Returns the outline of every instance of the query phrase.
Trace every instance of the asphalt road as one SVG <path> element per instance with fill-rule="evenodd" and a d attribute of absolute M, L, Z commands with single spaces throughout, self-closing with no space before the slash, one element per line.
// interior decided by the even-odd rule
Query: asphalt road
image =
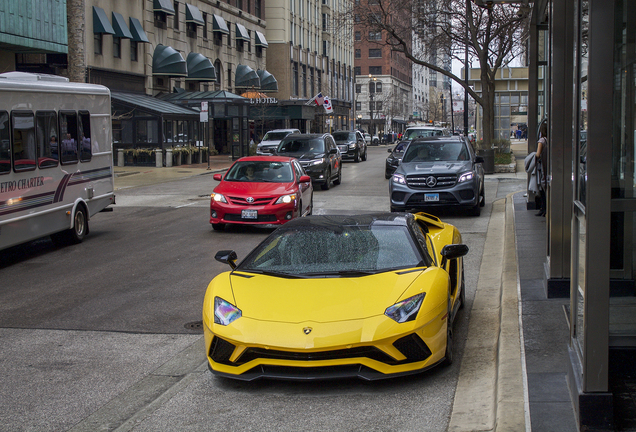
<path fill-rule="evenodd" d="M 471 250 L 465 261 L 468 300 L 455 325 L 455 363 L 449 368 L 440 367 L 416 376 L 370 383 L 354 380 L 307 383 L 266 381 L 246 384 L 216 377 L 207 371 L 200 327 L 202 301 L 207 283 L 226 267 L 213 259 L 216 250 L 235 249 L 240 259 L 266 236 L 272 229 L 232 226 L 222 232 L 214 232 L 209 224 L 209 194 L 216 183 L 209 174 L 171 182 L 119 191 L 114 211 L 100 213 L 91 220 L 89 235 L 81 245 L 56 248 L 48 238 L 0 252 L 0 431 L 178 431 L 291 430 L 444 431 L 448 425 L 493 199 L 524 188 L 518 180 L 486 178 L 486 205 L 480 217 L 470 217 L 454 211 L 440 215 L 458 227 Z M 388 211 L 388 180 L 384 180 L 385 147 L 370 147 L 367 162 L 345 162 L 342 184 L 325 191 L 316 188 L 314 198 L 315 215 Z"/>

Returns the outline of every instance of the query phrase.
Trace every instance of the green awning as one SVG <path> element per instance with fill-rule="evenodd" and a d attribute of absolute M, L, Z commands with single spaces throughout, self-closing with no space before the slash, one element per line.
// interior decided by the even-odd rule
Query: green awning
<path fill-rule="evenodd" d="M 244 65 L 239 64 L 236 69 L 235 76 L 235 87 L 252 88 L 259 89 L 261 85 L 259 76 L 250 66 Z"/>
<path fill-rule="evenodd" d="M 145 43 L 150 43 L 150 42 L 141 24 L 138 19 L 130 17 L 129 19 L 131 32 L 133 41 Z"/>
<path fill-rule="evenodd" d="M 116 34 L 106 15 L 103 9 L 93 5 L 93 34 Z"/>
<path fill-rule="evenodd" d="M 169 15 L 175 15 L 175 10 L 173 4 L 171 0 L 153 0 L 153 11 L 156 12 L 161 12 L 165 13 Z"/>
<path fill-rule="evenodd" d="M 277 81 L 273 75 L 266 70 L 261 70 L 257 70 L 257 74 L 259 77 L 261 86 L 260 87 L 261 91 L 265 91 L 265 92 L 269 91 L 276 92 L 278 91 L 278 85 Z"/>
<path fill-rule="evenodd" d="M 199 9 L 195 6 L 186 3 L 186 23 L 190 22 L 199 25 L 205 25 L 203 17 Z"/>
<path fill-rule="evenodd" d="M 145 95 L 124 93 L 115 92 L 111 92 L 111 99 L 113 103 L 122 103 L 126 105 L 134 107 L 143 112 L 153 114 L 187 117 L 191 117 L 193 119 L 199 119 L 199 114 L 198 112 L 183 106 L 174 104 L 157 98 Z"/>
<path fill-rule="evenodd" d="M 229 34 L 229 30 L 225 21 L 223 18 L 215 14 L 213 14 L 213 32 L 219 32 L 223 34 Z"/>
<path fill-rule="evenodd" d="M 269 46 L 265 37 L 261 32 L 255 31 L 255 46 L 258 46 L 267 48 Z"/>
<path fill-rule="evenodd" d="M 210 60 L 210 59 L 199 53 L 190 52 L 187 57 L 186 61 L 188 74 L 186 80 L 209 81 L 216 81 L 216 74 L 214 66 Z"/>
<path fill-rule="evenodd" d="M 236 38 L 237 40 L 241 40 L 249 42 L 250 41 L 250 37 L 248 33 L 246 28 L 242 25 L 237 23 L 235 24 L 236 32 Z"/>
<path fill-rule="evenodd" d="M 161 75 L 162 76 L 180 76 L 184 77 L 187 76 L 187 65 L 181 54 L 172 47 L 159 44 L 155 49 L 153 55 L 153 67 L 152 72 L 153 76 Z"/>
<path fill-rule="evenodd" d="M 122 15 L 116 12 L 112 12 L 112 17 L 113 27 L 115 32 L 115 36 L 122 38 L 132 39 L 133 37 Z"/>

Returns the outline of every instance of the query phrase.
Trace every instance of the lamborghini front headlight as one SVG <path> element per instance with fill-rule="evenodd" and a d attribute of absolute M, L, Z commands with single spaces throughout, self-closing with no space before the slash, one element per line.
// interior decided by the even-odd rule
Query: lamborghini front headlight
<path fill-rule="evenodd" d="M 215 297 L 214 304 L 214 323 L 219 324 L 226 326 L 242 316 L 241 310 L 236 307 L 228 302 L 219 297 Z"/>
<path fill-rule="evenodd" d="M 385 310 L 385 315 L 399 323 L 411 321 L 415 319 L 425 297 L 425 293 L 421 293 L 419 294 L 397 303 Z"/>

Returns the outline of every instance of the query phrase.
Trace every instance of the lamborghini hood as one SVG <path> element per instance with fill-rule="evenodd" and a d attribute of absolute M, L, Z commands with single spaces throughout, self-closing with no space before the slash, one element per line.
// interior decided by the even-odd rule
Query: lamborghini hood
<path fill-rule="evenodd" d="M 426 289 L 434 280 L 432 269 L 419 270 L 399 270 L 361 277 L 292 279 L 245 273 L 231 275 L 231 284 L 237 307 L 242 310 L 242 315 L 257 320 L 296 323 L 311 321 L 324 323 L 338 321 L 362 319 L 383 314 L 387 308 L 397 302 L 405 291 L 419 276 L 418 286 L 425 288 L 413 292 L 413 295 Z"/>

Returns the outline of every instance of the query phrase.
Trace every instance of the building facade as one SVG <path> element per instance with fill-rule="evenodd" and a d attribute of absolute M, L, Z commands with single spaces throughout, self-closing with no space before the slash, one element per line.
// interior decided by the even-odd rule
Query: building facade
<path fill-rule="evenodd" d="M 378 134 L 382 135 L 391 131 L 402 132 L 411 116 L 413 111 L 413 69 L 411 64 L 402 53 L 392 51 L 391 47 L 384 43 L 385 38 L 384 31 L 379 31 L 369 25 L 361 15 L 365 12 L 371 15 L 378 2 L 371 0 L 360 0 L 356 5 L 354 20 L 355 64 L 355 89 L 357 121 L 359 127 L 366 129 L 372 135 Z M 400 19 L 409 20 L 408 16 Z M 410 48 L 411 41 L 409 37 L 408 43 Z"/>
<path fill-rule="evenodd" d="M 527 126 L 528 118 L 528 85 L 529 69 L 525 67 L 505 67 L 498 70 L 495 77 L 495 139 L 506 140 L 511 138 L 511 134 L 516 131 L 519 127 L 523 128 Z M 481 94 L 481 84 L 480 79 L 481 69 L 472 67 L 469 71 L 469 85 L 473 87 L 477 93 Z M 483 132 L 481 120 L 483 116 L 483 108 L 479 107 L 476 111 L 476 116 L 475 120 L 477 139 L 483 139 Z"/>
<path fill-rule="evenodd" d="M 321 132 L 340 129 L 347 129 L 353 127 L 353 31 L 351 23 L 346 17 L 351 3 L 341 0 L 271 0 L 265 6 L 265 16 L 267 20 L 266 34 L 269 46 L 268 52 L 269 58 L 277 60 L 269 62 L 269 70 L 277 77 L 279 84 L 278 92 L 271 94 L 279 100 L 278 117 L 283 119 L 274 126 L 297 128 L 303 132 Z M 327 114 L 322 107 L 308 106 L 304 104 L 318 93 L 330 98 L 334 113 Z"/>

